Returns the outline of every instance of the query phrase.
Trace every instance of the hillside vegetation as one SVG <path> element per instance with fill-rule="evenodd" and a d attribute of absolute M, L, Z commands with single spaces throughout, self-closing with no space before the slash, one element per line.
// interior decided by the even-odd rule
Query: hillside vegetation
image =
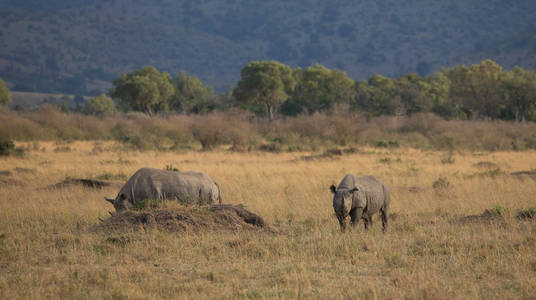
<path fill-rule="evenodd" d="M 442 1 L 348 1 L 325 2 L 316 0 L 284 1 L 176 1 L 168 0 L 136 1 L 114 0 L 70 1 L 17 1 L 1 0 L 0 5 L 0 76 L 7 80 L 14 90 L 96 95 L 109 85 L 110 81 L 121 74 L 146 65 L 153 65 L 174 74 L 184 69 L 220 91 L 237 81 L 242 67 L 251 60 L 277 60 L 294 67 L 304 67 L 317 63 L 347 72 L 352 79 L 362 80 L 375 73 L 390 77 L 411 72 L 429 74 L 443 66 L 452 66 L 463 63 L 474 63 L 489 57 L 508 68 L 516 65 L 535 70 L 535 31 L 530 25 L 536 12 L 536 2 L 532 1 L 458 1 L 454 0 Z"/>

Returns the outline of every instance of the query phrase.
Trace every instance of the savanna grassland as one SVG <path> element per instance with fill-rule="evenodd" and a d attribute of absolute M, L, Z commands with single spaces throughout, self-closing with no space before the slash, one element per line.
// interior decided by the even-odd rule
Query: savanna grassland
<path fill-rule="evenodd" d="M 0 237 L 0 298 L 150 299 L 155 298 L 316 298 L 324 299 L 359 298 L 417 298 L 421 299 L 486 298 L 533 298 L 536 287 L 536 221 L 516 219 L 517 211 L 535 207 L 536 182 L 528 176 L 520 177 L 510 176 L 511 172 L 536 169 L 536 152 L 532 150 L 520 152 L 427 151 L 408 148 L 384 149 L 361 147 L 351 154 L 303 159 L 308 153 L 231 152 L 223 149 L 207 152 L 185 150 L 184 152 L 128 151 L 113 142 L 84 141 L 61 146 L 49 141 L 27 146 L 25 157 L 0 158 Z M 148 166 L 162 169 L 170 165 L 179 169 L 205 171 L 219 184 L 225 203 L 240 204 L 261 216 L 280 233 L 274 234 L 253 231 L 184 233 L 172 233 L 155 229 L 113 234 L 91 233 L 88 228 L 106 218 L 113 207 L 103 200 L 103 196 L 115 196 L 122 183 L 140 167 Z M 333 211 L 329 186 L 338 183 L 345 173 L 371 174 L 385 182 L 391 189 L 392 199 L 390 228 L 383 235 L 379 217 L 375 216 L 373 228 L 365 233 L 362 224 L 352 232 L 341 233 Z M 101 190 L 76 187 L 42 189 L 68 178 L 106 179 L 115 183 Z M 502 217 L 462 222 L 464 216 L 482 214 L 487 209 L 500 212 Z"/>

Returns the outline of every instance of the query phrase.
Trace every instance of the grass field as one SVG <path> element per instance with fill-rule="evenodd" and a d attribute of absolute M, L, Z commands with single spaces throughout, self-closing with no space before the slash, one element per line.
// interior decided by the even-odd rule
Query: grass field
<path fill-rule="evenodd" d="M 533 298 L 536 287 L 536 220 L 516 220 L 516 211 L 536 207 L 536 182 L 529 177 L 513 177 L 510 172 L 536 169 L 536 152 L 429 152 L 402 148 L 393 150 L 362 148 L 356 153 L 338 157 L 303 160 L 304 153 L 237 153 L 221 150 L 210 152 L 126 152 L 112 143 L 75 142 L 67 146 L 50 143 L 29 144 L 25 158 L 0 158 L 0 177 L 0 298 L 150 299 L 155 298 L 317 298 L 321 299 L 386 298 L 450 299 L 459 298 Z M 155 230 L 124 233 L 114 239 L 104 233 L 88 233 L 87 228 L 105 218 L 113 207 L 103 200 L 103 196 L 115 196 L 123 181 L 143 165 L 163 169 L 168 165 L 184 170 L 195 170 L 207 172 L 221 187 L 224 202 L 244 205 L 278 230 L 279 234 L 252 232 L 210 232 L 178 234 Z M 376 215 L 374 227 L 366 233 L 361 225 L 354 231 L 341 233 L 333 211 L 329 186 L 338 183 L 346 173 L 374 175 L 390 187 L 392 198 L 391 212 L 393 216 L 387 233 L 382 234 L 380 218 Z M 102 190 L 73 187 L 51 190 L 41 189 L 68 178 L 111 178 L 115 184 Z M 480 214 L 485 210 L 500 207 L 507 208 L 503 218 L 492 221 L 460 222 L 461 217 Z"/>

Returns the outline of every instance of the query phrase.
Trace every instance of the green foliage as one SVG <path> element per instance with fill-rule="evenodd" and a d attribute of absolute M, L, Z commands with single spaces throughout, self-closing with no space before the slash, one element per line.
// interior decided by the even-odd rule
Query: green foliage
<path fill-rule="evenodd" d="M 163 202 L 156 199 L 143 199 L 145 200 L 134 202 L 133 205 L 133 209 L 136 210 L 142 210 L 146 209 L 155 208 L 159 207 L 162 203 Z"/>
<path fill-rule="evenodd" d="M 475 64 L 470 67 L 460 66 L 454 68 L 447 73 L 451 81 L 451 86 L 456 88 L 451 88 L 451 96 L 457 104 L 467 109 L 473 119 L 480 119 L 485 117 L 495 119 L 499 117 L 504 104 L 501 91 L 502 67 L 489 59 L 483 61 L 479 64 Z"/>
<path fill-rule="evenodd" d="M 257 105 L 265 107 L 265 112 L 268 116 L 269 120 L 273 120 L 274 114 L 278 107 L 289 98 L 289 94 L 293 92 L 296 84 L 291 68 L 278 62 L 272 61 L 254 61 L 247 64 L 241 71 L 241 78 L 234 91 L 234 95 L 238 103 L 246 107 L 253 107 Z"/>
<path fill-rule="evenodd" d="M 160 72 L 155 67 L 149 66 L 133 72 L 129 74 L 124 74 L 113 82 L 114 88 L 111 88 L 110 95 L 118 100 L 120 105 L 138 111 L 144 112 L 152 116 L 154 113 L 168 110 L 172 96 L 175 94 L 175 88 L 172 83 L 171 76 L 166 72 Z"/>
<path fill-rule="evenodd" d="M 395 83 L 392 79 L 375 74 L 368 79 L 368 80 L 358 83 L 356 87 L 356 100 L 353 107 L 363 111 L 373 116 L 386 115 L 391 115 L 395 113 L 399 105 L 395 101 L 396 88 Z"/>
<path fill-rule="evenodd" d="M 376 147 L 381 148 L 397 148 L 400 146 L 398 141 L 386 140 L 381 140 L 376 143 Z"/>
<path fill-rule="evenodd" d="M 508 211 L 509 210 L 505 207 L 498 205 L 496 205 L 490 209 L 486 209 L 484 214 L 488 215 L 497 216 L 505 216 Z"/>
<path fill-rule="evenodd" d="M 1 77 L 0 79 L 0 106 L 7 106 L 12 100 L 10 92 L 7 87 L 3 79 Z"/>
<path fill-rule="evenodd" d="M 304 111 L 311 113 L 321 111 L 328 111 L 336 104 L 350 104 L 353 100 L 355 96 L 354 87 L 354 81 L 347 77 L 346 73 L 335 69 L 331 70 L 319 64 L 315 65 L 304 70 L 298 69 L 294 72 L 297 83 L 291 98 L 285 104 L 281 111 L 288 115 L 295 115 Z"/>
<path fill-rule="evenodd" d="M 88 101 L 83 109 L 83 112 L 88 114 L 102 116 L 107 116 L 115 114 L 116 110 L 114 101 L 109 97 L 104 94 L 99 95 L 99 96 L 92 99 Z"/>
<path fill-rule="evenodd" d="M 536 74 L 531 71 L 525 70 L 519 67 L 515 67 L 513 70 L 504 74 L 503 81 L 504 96 L 507 104 L 507 114 L 511 115 L 514 120 L 519 121 L 524 121 L 528 119 L 532 120 L 536 120 L 536 115 L 534 111 L 536 103 Z M 508 118 L 508 115 L 504 117 Z"/>
<path fill-rule="evenodd" d="M 216 106 L 214 91 L 212 87 L 206 86 L 195 76 L 188 76 L 185 72 L 181 72 L 174 80 L 176 86 L 176 90 L 172 100 L 171 108 L 176 111 L 184 113 L 202 113 L 209 112 L 215 109 L 217 105 Z"/>
<path fill-rule="evenodd" d="M 15 147 L 14 142 L 11 140 L 0 140 L 0 156 L 7 156 L 14 152 Z"/>
<path fill-rule="evenodd" d="M 518 211 L 516 217 L 519 219 L 533 219 L 536 215 L 536 210 L 533 208 L 529 208 L 527 209 L 523 209 Z"/>
<path fill-rule="evenodd" d="M 20 147 L 15 147 L 14 143 L 12 140 L 2 139 L 0 141 L 0 156 L 8 156 L 13 155 L 19 157 L 23 157 L 25 154 L 24 149 Z"/>

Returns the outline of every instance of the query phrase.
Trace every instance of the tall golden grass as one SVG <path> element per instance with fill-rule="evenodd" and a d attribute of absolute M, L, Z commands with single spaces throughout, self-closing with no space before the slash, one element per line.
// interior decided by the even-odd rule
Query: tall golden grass
<path fill-rule="evenodd" d="M 495 151 L 536 149 L 536 124 L 532 122 L 518 123 L 499 121 L 474 121 L 444 120 L 432 114 L 416 114 L 409 117 L 379 117 L 368 120 L 358 113 L 336 112 L 329 114 L 320 113 L 280 119 L 270 122 L 264 119 L 255 117 L 243 111 L 217 112 L 206 115 L 176 115 L 150 117 L 144 114 L 131 112 L 120 116 L 101 118 L 74 113 L 63 113 L 54 107 L 45 105 L 37 112 L 29 112 L 23 113 L 0 109 L 0 139 L 10 139 L 20 141 L 42 140 L 46 141 L 107 140 L 117 141 L 132 149 L 145 150 L 174 150 L 197 149 L 210 150 L 224 144 L 231 144 L 235 150 L 262 149 L 282 151 L 320 151 L 337 146 L 353 147 L 360 146 L 373 146 L 383 142 L 392 142 L 392 144 L 427 150 L 478 150 Z"/>
<path fill-rule="evenodd" d="M 222 150 L 210 152 L 183 152 L 126 151 L 112 142 L 77 142 L 70 144 L 70 152 L 54 152 L 54 142 L 42 142 L 37 146 L 31 145 L 25 158 L 0 158 L 0 169 L 12 173 L 0 175 L 0 298 L 75 298 L 79 299 L 214 298 L 397 298 L 447 299 L 458 298 L 533 298 L 536 287 L 536 221 L 518 221 L 514 216 L 517 210 L 535 207 L 536 183 L 530 178 L 514 178 L 509 172 L 536 168 L 536 152 L 451 152 L 425 151 L 408 148 L 390 149 L 359 148 L 359 152 L 335 158 L 301 159 L 306 153 L 297 152 L 276 154 L 260 152 L 238 153 Z M 104 174 L 131 176 L 139 167 L 165 168 L 166 164 L 184 170 L 199 170 L 208 173 L 220 185 L 225 203 L 243 204 L 282 232 L 275 235 L 249 232 L 208 232 L 179 234 L 156 230 L 110 235 L 86 232 L 87 228 L 108 215 L 111 205 L 103 200 L 103 196 L 115 196 L 122 182 L 101 190 L 91 190 L 79 187 L 51 190 L 40 189 L 70 177 L 97 178 Z M 345 173 L 374 175 L 390 186 L 392 197 L 391 213 L 395 215 L 386 234 L 382 234 L 379 218 L 375 217 L 374 227 L 366 233 L 361 226 L 351 232 L 341 233 L 333 213 L 329 185 L 338 183 Z M 467 223 L 458 221 L 464 216 L 478 214 L 497 205 L 508 209 L 504 221 Z M 434 189 L 432 184 L 440 178 L 449 182 L 448 187 Z M 497 164 L 491 169 L 474 166 L 482 161 Z"/>

